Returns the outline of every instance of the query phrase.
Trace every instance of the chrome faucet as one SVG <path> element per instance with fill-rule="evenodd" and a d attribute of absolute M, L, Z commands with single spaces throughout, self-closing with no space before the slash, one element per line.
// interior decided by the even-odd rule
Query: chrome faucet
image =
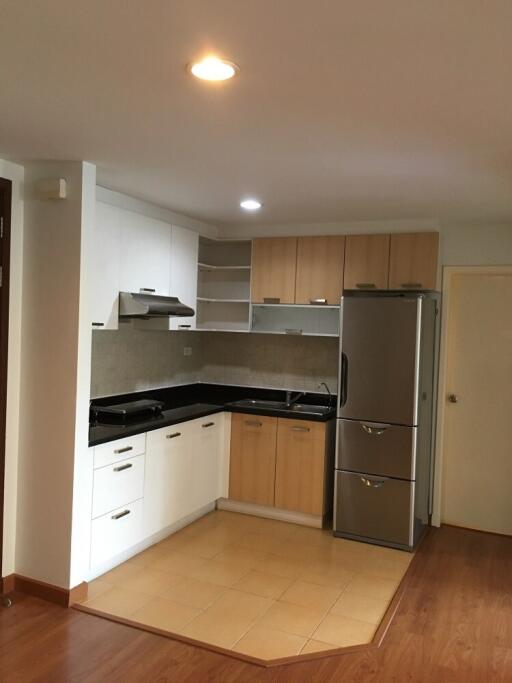
<path fill-rule="evenodd" d="M 286 391 L 286 407 L 290 407 L 295 403 L 302 397 L 304 396 L 304 392 L 297 392 L 294 397 L 293 392 L 289 391 Z"/>
<path fill-rule="evenodd" d="M 318 384 L 318 389 L 322 388 L 323 387 L 325 388 L 328 394 L 328 405 L 331 406 L 332 402 L 332 395 L 330 390 L 326 382 L 322 382 Z"/>

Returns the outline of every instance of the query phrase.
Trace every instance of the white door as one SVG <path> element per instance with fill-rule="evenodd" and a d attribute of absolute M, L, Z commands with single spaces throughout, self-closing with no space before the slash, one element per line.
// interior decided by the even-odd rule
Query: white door
<path fill-rule="evenodd" d="M 504 534 L 512 534 L 512 270 L 499 269 L 499 272 L 454 273 L 451 277 L 447 335 L 447 362 L 444 433 L 443 444 L 442 521 L 450 524 Z"/>
<path fill-rule="evenodd" d="M 141 291 L 159 295 L 169 295 L 171 254 L 171 226 L 164 222 L 143 216 L 130 211 L 120 210 L 121 261 L 120 268 L 120 290 L 137 293 Z"/>
<path fill-rule="evenodd" d="M 119 210 L 120 209 L 97 201 L 95 212 L 95 221 L 90 252 L 88 275 L 91 325 L 95 329 L 118 329 L 118 306 L 120 255 Z"/>
<path fill-rule="evenodd" d="M 197 300 L 198 256 L 198 234 L 192 231 L 172 225 L 170 275 L 170 295 L 178 297 L 182 303 L 196 310 Z M 171 329 L 196 329 L 196 315 L 192 317 L 173 317 L 169 319 Z"/>

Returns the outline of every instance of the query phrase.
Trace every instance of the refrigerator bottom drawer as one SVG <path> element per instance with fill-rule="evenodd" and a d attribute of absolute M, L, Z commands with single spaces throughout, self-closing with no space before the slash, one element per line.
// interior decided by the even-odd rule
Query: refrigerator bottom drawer
<path fill-rule="evenodd" d="M 336 470 L 335 477 L 335 505 L 334 532 L 404 547 L 412 547 L 414 543 L 414 504 L 415 486 L 414 482 L 359 473 Z"/>

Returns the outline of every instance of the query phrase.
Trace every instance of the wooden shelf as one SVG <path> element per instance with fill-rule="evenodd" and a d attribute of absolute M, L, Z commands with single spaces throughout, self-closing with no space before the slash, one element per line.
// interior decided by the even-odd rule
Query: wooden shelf
<path fill-rule="evenodd" d="M 208 271 L 223 270 L 243 270 L 250 271 L 251 267 L 250 265 L 216 265 L 203 263 L 199 262 L 198 266 L 200 270 Z"/>

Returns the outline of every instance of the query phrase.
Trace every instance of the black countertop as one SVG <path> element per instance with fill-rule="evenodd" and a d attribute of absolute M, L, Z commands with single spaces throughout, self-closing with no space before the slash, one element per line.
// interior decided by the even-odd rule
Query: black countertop
<path fill-rule="evenodd" d="M 162 413 L 156 416 L 150 415 L 124 422 L 91 422 L 89 430 L 89 446 L 95 446 L 115 440 L 228 410 L 234 412 L 250 412 L 256 414 L 287 417 L 307 420 L 326 421 L 335 417 L 335 395 L 331 398 L 332 410 L 323 415 L 300 414 L 290 410 L 258 408 L 249 411 L 229 404 L 244 399 L 284 401 L 286 392 L 281 390 L 213 384 L 196 383 L 187 385 L 101 398 L 92 401 L 91 405 L 106 405 L 147 398 L 161 401 L 165 404 Z M 329 406 L 329 398 L 327 394 L 307 393 L 300 398 L 300 403 L 322 406 Z"/>

